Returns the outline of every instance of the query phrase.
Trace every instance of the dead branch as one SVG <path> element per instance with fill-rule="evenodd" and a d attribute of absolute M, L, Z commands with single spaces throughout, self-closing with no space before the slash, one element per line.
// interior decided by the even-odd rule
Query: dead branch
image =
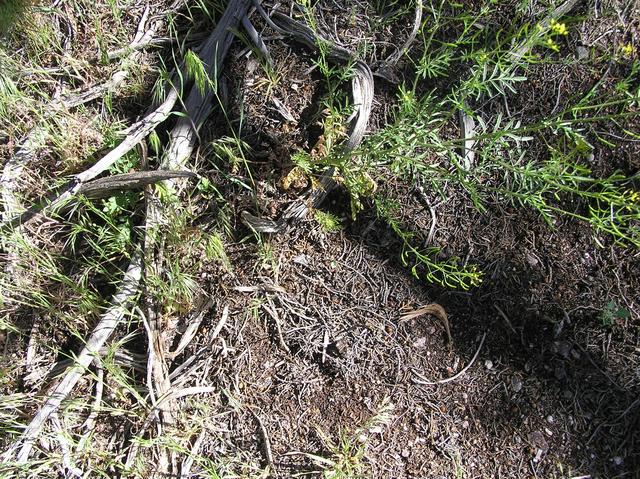
<path fill-rule="evenodd" d="M 372 72 L 366 63 L 357 59 L 350 51 L 323 38 L 305 25 L 283 14 L 276 12 L 272 18 L 267 15 L 258 2 L 254 1 L 256 8 L 268 24 L 277 31 L 298 41 L 317 52 L 320 44 L 326 46 L 326 53 L 329 60 L 340 63 L 351 63 L 354 73 L 352 81 L 352 92 L 353 102 L 356 110 L 348 133 L 348 137 L 343 146 L 343 152 L 346 156 L 359 145 L 364 137 L 370 116 L 374 95 L 374 84 Z M 322 176 L 317 186 L 310 189 L 288 207 L 277 220 L 257 217 L 246 211 L 241 212 L 242 221 L 256 232 L 277 233 L 283 230 L 290 222 L 294 222 L 306 216 L 311 207 L 317 207 L 335 186 L 334 176 L 335 168 L 329 168 Z"/>
<path fill-rule="evenodd" d="M 129 54 L 130 53 L 158 43 L 159 39 L 155 39 L 154 37 L 156 29 L 152 27 L 147 30 L 145 30 L 147 20 L 149 12 L 149 3 L 147 3 L 144 10 L 137 28 L 135 36 L 131 43 L 127 46 L 107 53 L 106 57 L 110 61 Z"/>
<path fill-rule="evenodd" d="M 274 464 L 273 455 L 268 433 L 266 428 L 263 422 L 256 412 L 250 407 L 248 409 L 255 419 L 258 424 L 263 440 L 264 452 L 267 466 L 270 470 L 274 470 Z"/>
<path fill-rule="evenodd" d="M 211 299 L 187 319 L 188 326 L 186 330 L 183 334 L 175 350 L 166 354 L 169 359 L 174 359 L 185 350 L 188 345 L 194 338 L 206 312 L 212 308 L 214 303 L 214 299 Z"/>
<path fill-rule="evenodd" d="M 214 98 L 217 93 L 208 85 L 203 92 L 196 84 L 191 90 L 185 102 L 185 116 L 179 118 L 170 135 L 169 146 L 161 164 L 162 169 L 180 170 L 194 149 L 199 128 L 212 111 Z M 216 27 L 199 52 L 199 56 L 208 68 L 207 72 L 214 85 L 219 75 L 223 61 L 227 54 L 233 39 L 233 30 L 236 29 L 242 17 L 246 14 L 249 4 L 249 0 L 231 0 Z"/>
<path fill-rule="evenodd" d="M 109 168 L 124 155 L 132 149 L 147 136 L 162 122 L 168 117 L 178 98 L 178 91 L 172 87 L 163 103 L 155 110 L 130 128 L 127 137 L 117 146 L 90 168 L 75 176 L 75 182 L 67 187 L 62 193 L 43 206 L 33 206 L 23 213 L 8 219 L 4 219 L 1 226 L 13 226 L 21 224 L 32 218 L 35 214 L 57 209 L 71 200 L 78 192 L 83 184 L 95 178 Z"/>
<path fill-rule="evenodd" d="M 253 25 L 249 19 L 247 15 L 242 17 L 242 24 L 250 39 L 254 44 L 260 53 L 264 58 L 269 66 L 273 66 L 273 61 L 271 57 L 267 47 L 262 38 Z"/>
<path fill-rule="evenodd" d="M 461 147 L 462 159 L 462 168 L 469 171 L 475 163 L 475 147 L 476 141 L 474 140 L 475 134 L 475 129 L 476 125 L 473 117 L 467 114 L 464 110 L 459 110 L 459 126 L 462 137 L 464 140 Z"/>
<path fill-rule="evenodd" d="M 90 199 L 98 199 L 112 196 L 115 192 L 140 189 L 148 185 L 174 178 L 197 178 L 196 174 L 189 171 L 171 171 L 158 170 L 154 171 L 142 171 L 115 175 L 95 180 L 82 184 L 79 189 L 78 194 Z"/>
<path fill-rule="evenodd" d="M 393 83 L 399 83 L 397 76 L 393 71 L 397 63 L 404 54 L 407 53 L 411 45 L 415 40 L 421 24 L 422 23 L 423 5 L 422 0 L 416 0 L 416 4 L 414 18 L 412 29 L 404 44 L 382 62 L 374 74 L 383 78 Z"/>
<path fill-rule="evenodd" d="M 77 444 L 76 451 L 80 451 L 83 450 L 95 426 L 97 416 L 98 416 L 102 401 L 104 386 L 104 370 L 101 363 L 98 359 L 94 359 L 94 364 L 96 368 L 96 378 L 95 395 L 91 410 L 83 425 L 84 432 Z"/>
<path fill-rule="evenodd" d="M 34 157 L 36 151 L 43 146 L 46 140 L 46 131 L 42 123 L 32 128 L 16 152 L 5 164 L 0 181 L 0 186 L 2 190 L 3 221 L 9 221 L 23 209 L 15 195 L 19 179 L 24 175 L 24 168 Z M 78 92 L 72 93 L 52 102 L 47 109 L 45 116 L 45 121 L 61 111 L 79 106 L 100 97 L 104 96 L 107 92 L 115 90 L 129 74 L 125 71 L 117 71 L 107 82 Z"/>
<path fill-rule="evenodd" d="M 224 60 L 234 37 L 234 33 L 249 7 L 249 0 L 231 0 L 216 27 L 199 51 L 199 57 L 206 66 L 209 79 L 203 90 L 202 85 L 193 85 L 184 105 L 184 115 L 179 118 L 169 135 L 168 146 L 161 161 L 161 168 L 170 171 L 182 170 L 193 151 L 198 140 L 198 131 L 213 109 L 217 81 Z M 158 313 L 157 301 L 149 297 L 147 310 L 148 318 L 149 350 L 148 374 L 151 380 L 149 386 L 154 388 L 157 399 L 154 405 L 163 423 L 172 424 L 177 405 L 176 400 L 170 393 L 172 387 L 169 374 L 168 362 L 173 358 L 166 349 L 164 332 L 166 328 L 164 315 Z M 154 199 L 152 193 L 148 190 L 147 197 L 145 252 L 147 269 L 146 275 L 160 276 L 162 272 L 162 260 L 156 249 L 161 246 L 158 235 L 160 226 L 163 222 L 164 210 L 162 205 Z M 169 449 L 160 446 L 158 453 L 159 457 L 157 472 L 161 475 L 173 474 L 173 461 L 169 461 Z"/>
<path fill-rule="evenodd" d="M 15 455 L 17 463 L 22 464 L 27 462 L 34 443 L 51 414 L 57 411 L 61 404 L 70 393 L 114 330 L 127 313 L 128 308 L 138 291 L 142 270 L 142 255 L 138 250 L 134 255 L 118 289 L 112 300 L 111 306 L 101 318 L 81 351 L 75 359 L 75 365 L 66 372 L 63 378 L 18 439 L 8 449 L 2 456 L 3 460 L 8 461 Z"/>
<path fill-rule="evenodd" d="M 190 452 L 183 462 L 181 466 L 180 475 L 180 479 L 186 479 L 194 476 L 191 476 L 190 472 L 193 465 L 194 459 L 199 453 L 201 446 L 205 436 L 206 430 L 203 428 L 194 442 Z"/>
<path fill-rule="evenodd" d="M 224 306 L 221 318 L 215 328 L 209 335 L 207 339 L 207 345 L 201 348 L 194 354 L 190 356 L 185 362 L 181 364 L 169 375 L 169 379 L 172 381 L 174 386 L 181 383 L 185 379 L 189 377 L 195 367 L 191 367 L 194 362 L 201 358 L 206 354 L 210 352 L 214 341 L 219 335 L 227 321 L 229 316 L 229 311 L 228 306 Z"/>

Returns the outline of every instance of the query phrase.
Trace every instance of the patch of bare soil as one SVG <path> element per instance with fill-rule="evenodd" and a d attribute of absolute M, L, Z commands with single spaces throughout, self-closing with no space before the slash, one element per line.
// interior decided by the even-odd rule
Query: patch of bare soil
<path fill-rule="evenodd" d="M 531 246 L 516 231 L 532 223 L 489 219 L 482 230 L 496 241 L 521 241 L 522 248 L 495 248 L 487 255 L 488 277 L 481 290 L 465 293 L 438 291 L 413 281 L 406 272 L 388 259 L 397 253 L 373 218 L 338 234 L 325 234 L 312 221 L 272 241 L 274 266 L 256 272 L 254 260 L 235 272 L 237 284 L 270 287 L 263 274 L 278 278 L 278 292 L 233 293 L 220 301 L 231 306 L 233 320 L 225 336 L 230 352 L 222 375 L 219 370 L 206 379 L 225 387 L 233 387 L 242 403 L 259 415 L 268 434 L 276 467 L 282 477 L 314 468 L 303 455 L 287 455 L 292 452 L 331 454 L 317 429 L 336 439 L 344 429 L 356 432 L 389 399 L 393 405 L 393 420 L 386 428 L 366 430 L 371 477 L 542 477 L 587 474 L 603 477 L 632 474 L 637 468 L 638 415 L 637 332 L 631 322 L 604 329 L 597 315 L 602 297 L 623 297 L 608 289 L 583 293 L 578 307 L 569 298 L 573 291 L 608 281 L 625 272 L 628 264 L 607 272 L 593 265 L 591 281 L 584 277 L 583 257 L 557 264 L 550 260 L 537 264 L 545 249 L 558 249 L 573 228 L 541 236 L 534 230 L 527 236 L 538 244 Z M 402 311 L 433 302 L 441 304 L 449 314 L 454 344 L 448 348 L 442 321 L 430 316 L 402 321 Z M 246 414 L 228 425 L 238 434 L 235 445 L 250 443 L 257 430 L 252 415 Z M 433 383 L 453 376 L 466 368 L 480 347 L 476 361 L 456 380 L 442 384 L 419 384 L 425 379 Z"/>

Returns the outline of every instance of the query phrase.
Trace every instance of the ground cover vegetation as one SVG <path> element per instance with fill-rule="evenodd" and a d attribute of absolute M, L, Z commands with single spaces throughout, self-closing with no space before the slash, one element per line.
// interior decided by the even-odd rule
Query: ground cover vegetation
<path fill-rule="evenodd" d="M 0 2 L 0 145 L 2 205 L 0 295 L 0 435 L 3 477 L 634 477 L 640 469 L 640 184 L 638 176 L 640 145 L 640 8 L 635 1 L 400 1 L 343 2 L 300 0 L 274 4 L 247 0 L 145 3 L 131 0 L 27 2 Z"/>

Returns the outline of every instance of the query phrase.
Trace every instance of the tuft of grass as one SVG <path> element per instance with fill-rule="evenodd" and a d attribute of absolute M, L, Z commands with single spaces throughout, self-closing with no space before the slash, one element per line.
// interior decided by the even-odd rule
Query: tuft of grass
<path fill-rule="evenodd" d="M 630 318 L 631 314 L 629 310 L 621 306 L 616 302 L 616 301 L 612 300 L 608 302 L 600 313 L 600 320 L 603 327 L 608 328 L 613 326 L 618 320 L 622 320 Z"/>
<path fill-rule="evenodd" d="M 315 210 L 313 214 L 316 221 L 325 232 L 331 233 L 339 231 L 342 229 L 342 223 L 339 217 L 331 213 L 325 212 L 319 210 Z"/>
<path fill-rule="evenodd" d="M 5 35 L 21 15 L 25 13 L 31 2 L 28 0 L 3 0 L 0 4 L 0 35 Z"/>
<path fill-rule="evenodd" d="M 392 421 L 394 407 L 388 398 L 383 400 L 376 413 L 361 426 L 350 432 L 345 429 L 340 429 L 336 440 L 319 428 L 315 429 L 323 445 L 327 450 L 329 454 L 323 455 L 302 453 L 311 460 L 321 469 L 322 478 L 327 479 L 363 479 L 370 476 L 370 469 L 366 459 L 367 449 L 372 434 L 379 433 Z"/>

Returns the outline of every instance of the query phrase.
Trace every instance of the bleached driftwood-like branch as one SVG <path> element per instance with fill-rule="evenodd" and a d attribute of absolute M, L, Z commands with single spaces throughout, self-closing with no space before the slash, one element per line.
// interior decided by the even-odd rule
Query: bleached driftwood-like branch
<path fill-rule="evenodd" d="M 2 459 L 6 461 L 14 460 L 19 464 L 26 464 L 34 443 L 50 416 L 59 409 L 61 404 L 70 393 L 107 340 L 127 313 L 128 308 L 134 298 L 137 294 L 142 272 L 142 256 L 140 252 L 136 252 L 133 257 L 107 312 L 102 316 L 85 345 L 76 358 L 74 366 L 70 368 L 16 442 L 3 454 Z"/>
<path fill-rule="evenodd" d="M 109 168 L 124 155 L 131 150 L 169 116 L 178 98 L 178 91 L 172 87 L 166 98 L 159 107 L 128 129 L 128 134 L 122 142 L 91 167 L 83 172 L 75 176 L 74 183 L 61 194 L 51 201 L 43 206 L 34 206 L 23 213 L 3 221 L 1 226 L 22 224 L 38 212 L 55 210 L 68 202 L 73 196 L 77 195 L 84 184 L 95 178 Z"/>

